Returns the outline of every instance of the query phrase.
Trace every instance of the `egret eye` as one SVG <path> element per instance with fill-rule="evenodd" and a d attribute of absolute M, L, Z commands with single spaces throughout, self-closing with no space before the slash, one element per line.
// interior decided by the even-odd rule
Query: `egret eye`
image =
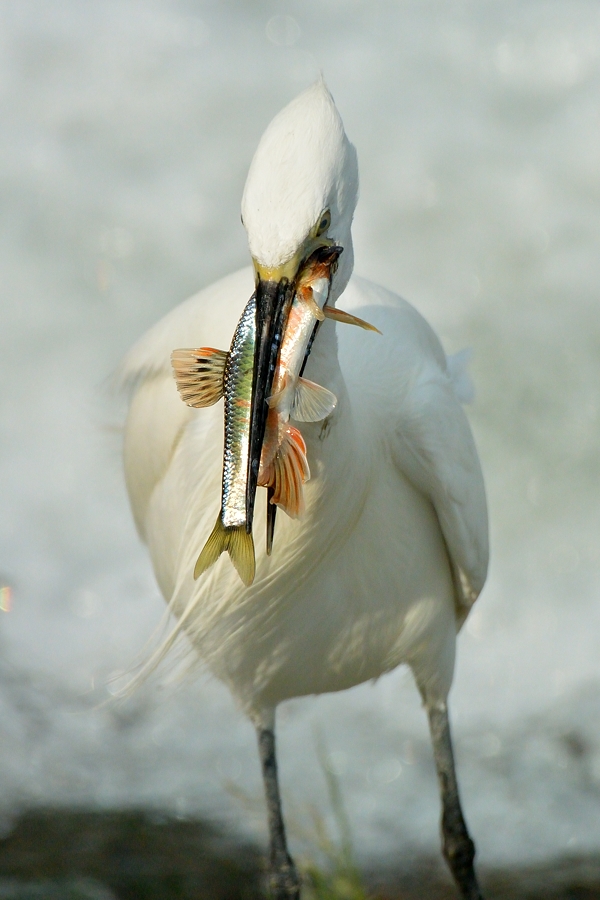
<path fill-rule="evenodd" d="M 331 215 L 329 209 L 323 213 L 317 229 L 316 235 L 319 236 L 323 235 L 329 228 L 331 224 Z"/>

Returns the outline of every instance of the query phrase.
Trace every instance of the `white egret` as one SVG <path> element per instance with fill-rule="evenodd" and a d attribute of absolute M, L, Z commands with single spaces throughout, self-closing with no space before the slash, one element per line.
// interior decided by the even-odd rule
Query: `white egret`
<path fill-rule="evenodd" d="M 351 224 L 358 193 L 358 162 L 328 88 L 320 81 L 291 102 L 267 127 L 251 164 L 241 208 L 254 265 L 217 282 L 174 309 L 136 344 L 124 362 L 123 373 L 133 384 L 124 448 L 127 485 L 138 530 L 149 547 L 157 580 L 179 624 L 158 655 L 183 631 L 210 671 L 227 684 L 256 727 L 266 793 L 270 836 L 269 892 L 278 900 L 300 897 L 299 878 L 287 848 L 277 777 L 274 730 L 276 705 L 288 698 L 346 689 L 407 663 L 411 667 L 428 716 L 441 792 L 443 851 L 464 899 L 481 898 L 473 865 L 474 849 L 461 812 L 453 760 L 447 705 L 454 666 L 456 635 L 485 581 L 488 559 L 487 513 L 483 480 L 475 445 L 460 400 L 459 367 L 450 365 L 435 334 L 416 310 L 390 291 L 352 276 L 353 260 Z M 251 586 L 245 588 L 226 554 L 195 582 L 193 576 L 195 561 L 212 528 L 219 506 L 223 443 L 222 409 L 190 409 L 179 399 L 169 358 L 175 348 L 207 346 L 227 348 L 246 301 L 256 285 L 258 305 L 286 278 L 292 283 L 303 261 L 314 248 L 334 243 L 343 249 L 331 286 L 330 305 L 344 293 L 343 305 L 379 327 L 382 336 L 326 320 L 319 329 L 306 366 L 306 377 L 335 392 L 339 403 L 325 422 L 302 425 L 312 475 L 305 487 L 305 513 L 295 521 L 280 514 L 271 557 L 257 536 L 256 577 Z M 255 522 L 265 515 L 264 491 L 258 492 Z"/>

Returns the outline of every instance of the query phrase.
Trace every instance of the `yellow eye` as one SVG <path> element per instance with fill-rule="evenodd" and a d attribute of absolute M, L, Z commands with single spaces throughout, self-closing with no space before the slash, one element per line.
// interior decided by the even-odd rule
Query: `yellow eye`
<path fill-rule="evenodd" d="M 323 213 L 316 232 L 317 237 L 323 235 L 329 228 L 331 224 L 331 215 L 329 209 Z"/>

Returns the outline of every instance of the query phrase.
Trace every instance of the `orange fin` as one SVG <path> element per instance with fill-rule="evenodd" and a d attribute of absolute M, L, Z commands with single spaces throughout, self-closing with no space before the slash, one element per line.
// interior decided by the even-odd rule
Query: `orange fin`
<path fill-rule="evenodd" d="M 381 334 L 379 329 L 362 319 L 335 307 L 327 306 L 324 309 L 324 313 L 325 317 L 341 323 L 349 324 L 358 326 L 366 330 L 372 331 Z"/>
<path fill-rule="evenodd" d="M 303 438 L 299 430 L 293 426 L 288 425 L 282 442 L 272 462 L 265 473 L 265 477 L 262 483 L 272 490 L 271 503 L 281 507 L 291 518 L 298 518 L 304 510 L 303 485 L 311 476 L 306 456 L 306 446 Z"/>
<path fill-rule="evenodd" d="M 300 377 L 297 383 L 294 400 L 290 414 L 293 419 L 300 422 L 316 422 L 325 419 L 333 410 L 337 404 L 337 397 L 329 390 L 307 379 Z"/>
<path fill-rule="evenodd" d="M 198 349 L 179 349 L 172 352 L 171 361 L 178 390 L 182 399 L 187 405 L 198 408 L 208 407 L 217 402 L 223 396 L 223 383 L 225 367 L 228 356 L 227 352 L 209 348 Z"/>
<path fill-rule="evenodd" d="M 231 527 L 224 527 L 219 513 L 216 523 L 202 551 L 199 556 L 194 569 L 194 579 L 196 579 L 215 563 L 221 554 L 225 551 L 229 553 L 231 560 L 244 584 L 248 586 L 253 583 L 255 572 L 255 554 L 252 534 L 247 533 L 244 525 Z"/>

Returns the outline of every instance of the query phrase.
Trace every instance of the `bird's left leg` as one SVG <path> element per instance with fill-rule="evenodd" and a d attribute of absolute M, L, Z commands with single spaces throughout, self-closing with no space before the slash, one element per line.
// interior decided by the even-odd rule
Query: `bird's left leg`
<path fill-rule="evenodd" d="M 444 856 L 461 892 L 463 900 L 483 900 L 474 869 L 475 846 L 469 835 L 461 807 L 455 770 L 447 705 L 447 703 L 426 704 L 428 714 L 436 767 L 440 787 L 442 806 L 442 836 Z"/>
<path fill-rule="evenodd" d="M 257 727 L 257 733 L 266 797 L 270 842 L 270 865 L 267 879 L 268 893 L 271 900 L 300 900 L 300 880 L 294 863 L 288 851 L 282 812 L 277 772 L 274 728 Z"/>

